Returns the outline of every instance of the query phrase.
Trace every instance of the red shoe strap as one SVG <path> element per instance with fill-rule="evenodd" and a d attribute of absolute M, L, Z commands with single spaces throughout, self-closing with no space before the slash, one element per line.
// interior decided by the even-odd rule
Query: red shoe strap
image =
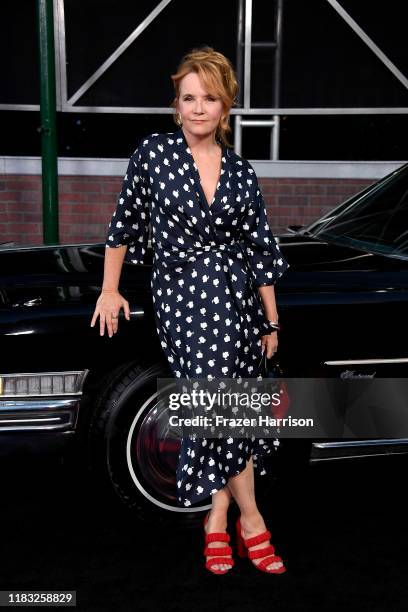
<path fill-rule="evenodd" d="M 258 535 L 248 539 L 244 540 L 245 546 L 248 548 L 259 544 L 265 541 L 266 541 L 270 540 L 271 534 L 269 530 L 266 530 L 266 531 Z"/>
<path fill-rule="evenodd" d="M 232 548 L 228 546 L 226 547 L 206 547 L 204 550 L 204 555 L 207 556 L 221 556 L 232 555 Z"/>
<path fill-rule="evenodd" d="M 276 562 L 276 563 L 280 562 L 283 563 L 281 557 L 280 557 L 276 555 L 272 555 L 263 559 L 258 565 L 258 567 L 264 570 L 266 570 L 267 566 L 271 564 Z M 266 571 L 271 572 L 276 571 L 272 569 L 271 569 Z M 280 570 L 283 566 L 284 565 L 280 566 L 282 567 L 276 568 L 276 570 Z"/>
<path fill-rule="evenodd" d="M 220 541 L 221 542 L 229 542 L 230 538 L 229 534 L 225 533 L 210 533 L 205 535 L 205 542 L 208 543 Z"/>
<path fill-rule="evenodd" d="M 206 561 L 206 568 L 208 569 L 214 565 L 219 565 L 226 564 L 224 565 L 234 566 L 234 559 L 230 557 L 219 557 L 215 558 L 211 558 Z"/>
<path fill-rule="evenodd" d="M 255 559 L 262 558 L 268 555 L 273 555 L 275 551 L 275 549 L 273 545 L 272 545 L 259 549 L 257 549 L 252 551 L 248 551 L 248 557 L 251 559 Z"/>

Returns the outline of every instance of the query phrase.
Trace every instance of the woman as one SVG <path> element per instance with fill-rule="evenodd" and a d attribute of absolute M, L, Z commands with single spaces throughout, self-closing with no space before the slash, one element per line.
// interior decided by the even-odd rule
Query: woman
<path fill-rule="evenodd" d="M 104 280 L 91 325 L 100 317 L 101 335 L 106 324 L 110 336 L 118 330 L 118 311 L 122 306 L 129 319 L 129 303 L 117 292 L 123 259 L 133 264 L 143 263 L 150 225 L 154 252 L 151 284 L 158 336 L 174 376 L 187 378 L 258 377 L 257 365 L 265 349 L 269 358 L 277 351 L 278 316 L 273 285 L 289 266 L 281 253 L 267 221 L 265 206 L 255 173 L 250 163 L 232 151 L 226 137 L 229 131 L 229 111 L 234 102 L 238 86 L 232 65 L 226 57 L 209 47 L 203 47 L 186 54 L 172 78 L 175 89 L 174 107 L 179 128 L 176 132 L 151 134 L 141 141 L 130 159 L 120 195 L 107 232 Z M 177 481 L 179 503 L 186 506 L 211 496 L 213 505 L 204 522 L 206 568 L 215 573 L 226 573 L 234 564 L 227 529 L 227 511 L 232 497 L 242 512 L 237 524 L 238 552 L 249 557 L 258 568 L 269 573 L 282 573 L 286 569 L 269 542 L 270 534 L 256 505 L 254 489 L 254 468 L 265 474 L 261 456 L 272 453 L 279 441 L 252 439 L 183 438 L 178 462 Z"/>

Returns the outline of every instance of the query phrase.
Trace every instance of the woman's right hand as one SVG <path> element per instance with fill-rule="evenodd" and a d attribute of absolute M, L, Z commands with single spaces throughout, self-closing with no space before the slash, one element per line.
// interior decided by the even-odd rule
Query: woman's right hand
<path fill-rule="evenodd" d="M 118 320 L 120 309 L 123 308 L 127 320 L 130 320 L 130 311 L 128 301 L 117 291 L 112 291 L 102 290 L 102 291 L 98 299 L 90 326 L 94 326 L 98 317 L 100 318 L 100 336 L 104 335 L 105 323 L 110 337 L 118 331 Z"/>

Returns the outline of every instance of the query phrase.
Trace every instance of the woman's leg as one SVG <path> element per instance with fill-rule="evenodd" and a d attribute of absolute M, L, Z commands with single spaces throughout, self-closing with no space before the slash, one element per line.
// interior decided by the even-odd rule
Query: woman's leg
<path fill-rule="evenodd" d="M 227 514 L 231 498 L 231 493 L 228 487 L 226 485 L 225 487 L 212 495 L 212 507 L 210 511 L 208 521 L 205 529 L 206 533 L 218 532 L 222 532 L 226 531 L 227 525 Z M 229 570 L 231 566 L 224 563 L 213 565 L 214 569 Z M 224 542 L 215 542 L 207 544 L 209 548 L 214 547 L 219 547 L 228 545 Z M 212 558 L 210 555 L 208 559 Z"/>
<path fill-rule="evenodd" d="M 253 537 L 265 531 L 266 527 L 262 516 L 257 507 L 255 495 L 253 459 L 252 455 L 245 469 L 239 474 L 230 478 L 227 485 L 231 492 L 240 509 L 241 515 L 240 519 L 242 535 L 244 539 Z M 279 569 L 282 565 L 282 561 L 270 563 L 266 569 Z M 263 548 L 270 545 L 270 542 L 264 542 L 250 548 L 252 550 Z M 252 561 L 257 565 L 263 558 L 255 559 Z"/>

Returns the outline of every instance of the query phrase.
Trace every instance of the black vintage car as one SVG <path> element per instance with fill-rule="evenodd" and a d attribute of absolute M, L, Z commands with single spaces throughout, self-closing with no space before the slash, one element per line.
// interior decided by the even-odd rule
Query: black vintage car
<path fill-rule="evenodd" d="M 0 246 L 0 321 L 1 343 L 0 383 L 0 454 L 57 451 L 72 453 L 80 463 L 102 477 L 125 503 L 150 516 L 182 517 L 193 510 L 177 506 L 175 490 L 175 469 L 180 440 L 168 428 L 167 410 L 157 400 L 157 377 L 170 377 L 157 337 L 150 289 L 151 253 L 145 265 L 124 264 L 119 290 L 130 303 L 131 318 L 128 322 L 121 311 L 118 333 L 111 338 L 99 335 L 99 320 L 94 328 L 89 327 L 103 280 L 104 244 L 67 244 L 46 246 Z M 408 310 L 408 163 L 351 198 L 307 227 L 293 226 L 277 238 L 291 268 L 279 283 L 276 295 L 282 328 L 279 338 L 279 360 L 287 377 L 406 377 L 408 373 L 408 343 L 406 319 Z M 308 463 L 408 451 L 408 439 L 367 439 L 282 440 L 282 458 Z"/>

